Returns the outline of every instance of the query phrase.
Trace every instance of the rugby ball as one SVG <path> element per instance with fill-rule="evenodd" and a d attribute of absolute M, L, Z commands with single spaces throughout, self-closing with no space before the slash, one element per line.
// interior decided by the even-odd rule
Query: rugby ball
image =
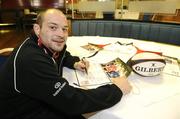
<path fill-rule="evenodd" d="M 131 67 L 134 72 L 142 76 L 150 77 L 151 76 L 156 76 L 160 74 L 163 70 L 166 64 L 165 60 L 164 59 L 160 54 L 149 52 L 141 52 L 136 54 L 129 60 L 127 64 Z"/>

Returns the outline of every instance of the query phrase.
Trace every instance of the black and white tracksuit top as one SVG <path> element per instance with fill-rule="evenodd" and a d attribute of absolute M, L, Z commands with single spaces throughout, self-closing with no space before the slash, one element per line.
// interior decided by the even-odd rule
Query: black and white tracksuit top
<path fill-rule="evenodd" d="M 101 86 L 95 89 L 85 90 L 73 87 L 68 84 L 67 79 L 62 77 L 62 67 L 73 68 L 74 63 L 79 60 L 79 58 L 71 55 L 67 50 L 66 52 L 66 47 L 64 48 L 59 57 L 56 61 L 52 59 L 52 54 L 48 51 L 47 53 L 44 49 L 44 47 L 39 47 L 37 42 L 38 38 L 32 33 L 25 41 L 16 48 L 14 50 L 7 60 L 5 64 L 1 67 L 0 76 L 0 118 L 3 119 L 46 119 L 50 118 L 55 119 L 69 119 L 70 117 L 75 119 L 76 116 L 85 113 L 97 111 L 103 109 L 108 108 L 119 102 L 122 96 L 122 91 L 117 87 L 114 84 Z"/>

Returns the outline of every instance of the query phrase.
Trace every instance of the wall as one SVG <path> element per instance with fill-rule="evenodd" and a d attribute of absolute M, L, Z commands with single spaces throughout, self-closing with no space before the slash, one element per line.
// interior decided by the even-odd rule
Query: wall
<path fill-rule="evenodd" d="M 91 1 L 80 1 L 77 5 L 77 7 L 79 10 L 80 11 L 97 12 L 95 11 L 115 11 L 115 1 L 107 1 L 105 2 L 101 1 L 103 2 Z"/>
<path fill-rule="evenodd" d="M 179 9 L 180 9 L 180 1 L 178 2 L 177 3 L 176 8 Z"/>
<path fill-rule="evenodd" d="M 129 11 L 138 12 L 158 13 L 175 13 L 176 8 L 177 9 L 180 9 L 180 0 L 166 0 L 162 1 L 129 1 L 129 7 L 128 5 Z M 114 11 L 115 9 L 115 1 L 100 2 L 94 1 L 81 0 L 78 4 L 74 4 L 74 9 L 79 9 L 81 11 L 101 11 L 99 10 Z M 127 5 L 127 1 L 124 0 L 124 5 Z M 67 7 L 71 8 L 71 5 L 70 5 Z"/>
<path fill-rule="evenodd" d="M 180 1 L 178 0 L 166 0 L 162 1 L 130 1 L 129 4 L 129 11 L 141 12 L 156 13 L 175 13 L 175 10 L 179 8 L 180 8 Z"/>

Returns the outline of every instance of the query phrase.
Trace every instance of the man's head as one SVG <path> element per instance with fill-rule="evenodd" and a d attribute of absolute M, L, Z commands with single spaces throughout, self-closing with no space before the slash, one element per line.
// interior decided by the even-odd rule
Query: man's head
<path fill-rule="evenodd" d="M 60 10 L 56 9 L 49 9 L 45 11 L 40 13 L 37 18 L 37 21 L 33 28 L 35 32 L 35 33 L 40 39 L 43 44 L 44 45 L 48 48 L 54 52 L 58 52 L 62 50 L 66 42 L 68 35 L 68 23 L 66 17 Z"/>

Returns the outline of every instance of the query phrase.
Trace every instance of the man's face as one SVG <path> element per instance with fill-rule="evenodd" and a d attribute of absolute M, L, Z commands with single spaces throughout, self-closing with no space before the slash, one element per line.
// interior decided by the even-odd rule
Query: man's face
<path fill-rule="evenodd" d="M 44 19 L 42 25 L 42 26 L 39 31 L 39 36 L 41 39 L 43 44 L 48 48 L 54 52 L 57 52 L 62 51 L 63 48 L 66 42 L 68 35 L 68 25 L 66 17 L 60 12 L 58 11 L 49 11 L 49 12 L 45 14 Z"/>

